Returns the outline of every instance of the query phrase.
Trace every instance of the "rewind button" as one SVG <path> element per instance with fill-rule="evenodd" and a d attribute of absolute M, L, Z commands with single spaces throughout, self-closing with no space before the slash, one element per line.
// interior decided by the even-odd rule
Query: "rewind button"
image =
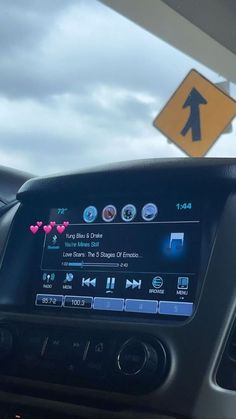
<path fill-rule="evenodd" d="M 85 286 L 89 287 L 91 286 L 96 287 L 96 278 L 82 278 L 82 286 Z"/>

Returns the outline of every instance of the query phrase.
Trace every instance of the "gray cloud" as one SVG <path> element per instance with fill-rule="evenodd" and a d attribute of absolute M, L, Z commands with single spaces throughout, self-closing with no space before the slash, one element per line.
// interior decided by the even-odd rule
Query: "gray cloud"
<path fill-rule="evenodd" d="M 0 31 L 1 46 L 5 54 L 1 54 L 0 67 L 0 91 L 7 96 L 14 97 L 35 97 L 41 99 L 54 94 L 62 94 L 68 92 L 83 92 L 86 88 L 98 83 L 125 87 L 133 89 L 144 89 L 163 96 L 175 86 L 175 81 L 181 79 L 189 69 L 189 60 L 179 58 L 179 52 L 174 49 L 170 49 L 162 42 L 94 0 L 88 2 L 80 1 L 76 3 L 72 1 L 66 2 L 41 2 L 37 1 L 13 2 L 13 6 L 9 7 L 5 4 L 6 13 L 2 15 L 2 25 Z M 48 11 L 47 4 L 51 6 Z"/>
<path fill-rule="evenodd" d="M 62 170 L 74 170 L 83 167 L 110 161 L 149 157 L 183 156 L 182 152 L 173 145 L 168 144 L 166 140 L 151 124 L 154 118 L 190 69 L 194 67 L 214 81 L 220 79 L 217 75 L 94 0 L 87 1 L 71 0 L 34 0 L 8 1 L 1 1 L 0 30 L 0 163 L 42 174 Z M 210 153 L 227 153 L 226 148 L 220 142 Z M 236 147 L 230 139 L 232 147 L 236 154 Z"/>
<path fill-rule="evenodd" d="M 19 47 L 25 50 L 34 46 L 37 41 L 45 34 L 49 31 L 50 24 L 60 13 L 65 11 L 65 9 L 70 7 L 77 0 L 67 0 L 67 2 L 60 0 L 49 1 L 45 0 L 11 0 L 13 1 L 3 0 L 1 2 L 0 27 L 0 44 L 1 52 L 8 55 L 18 49 Z"/>

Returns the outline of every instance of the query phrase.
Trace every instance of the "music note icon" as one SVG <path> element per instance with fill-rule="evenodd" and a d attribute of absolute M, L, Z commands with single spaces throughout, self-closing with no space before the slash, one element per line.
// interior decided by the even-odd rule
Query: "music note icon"
<path fill-rule="evenodd" d="M 184 233 L 174 232 L 170 234 L 169 246 L 169 250 L 181 250 L 183 248 L 184 244 Z"/>

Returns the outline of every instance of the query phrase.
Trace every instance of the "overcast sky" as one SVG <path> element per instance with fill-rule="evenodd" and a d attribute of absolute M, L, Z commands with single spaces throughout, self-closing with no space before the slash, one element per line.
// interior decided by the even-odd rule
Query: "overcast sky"
<path fill-rule="evenodd" d="M 190 69 L 194 67 L 214 82 L 222 80 L 219 76 L 106 7 L 95 0 L 0 0 L 0 164 L 6 165 L 38 174 L 46 174 L 66 170 L 73 170 L 108 162 L 131 159 L 153 157 L 176 157 L 184 155 L 177 147 L 169 143 L 152 125 L 153 120 Z M 236 140 L 232 134 L 221 137 L 208 156 L 236 156 Z M 234 85 L 232 95 L 236 92 Z"/>

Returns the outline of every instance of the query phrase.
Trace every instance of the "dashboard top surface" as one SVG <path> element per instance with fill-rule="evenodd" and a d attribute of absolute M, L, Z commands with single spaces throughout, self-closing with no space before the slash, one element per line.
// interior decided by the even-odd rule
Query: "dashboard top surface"
<path fill-rule="evenodd" d="M 121 191 L 124 193 L 131 190 L 134 192 L 143 192 L 143 187 L 151 189 L 153 187 L 158 188 L 175 186 L 194 189 L 201 188 L 202 192 L 216 186 L 215 182 L 217 181 L 217 187 L 232 187 L 236 182 L 236 159 L 205 159 L 201 158 L 195 159 L 189 159 L 182 158 L 178 159 L 159 159 L 141 160 L 126 162 L 112 164 L 79 171 L 75 173 L 68 173 L 36 178 L 28 181 L 21 187 L 17 195 L 18 200 L 24 203 L 37 201 L 48 199 L 53 200 L 71 199 L 71 193 L 76 192 L 82 194 L 94 193 L 97 191 L 101 194 Z M 60 197 L 57 196 L 59 191 Z"/>

